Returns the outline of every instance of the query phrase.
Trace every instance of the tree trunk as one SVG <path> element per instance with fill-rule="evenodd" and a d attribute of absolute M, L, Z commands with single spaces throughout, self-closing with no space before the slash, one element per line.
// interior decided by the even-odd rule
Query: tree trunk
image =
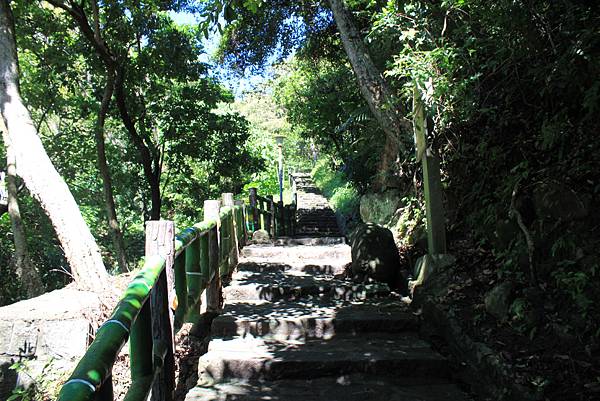
<path fill-rule="evenodd" d="M 68 5 L 60 0 L 45 0 L 50 4 L 67 12 L 78 25 L 83 35 L 90 43 L 108 71 L 116 71 L 114 91 L 115 100 L 123 123 L 128 132 L 131 139 L 139 154 L 144 176 L 150 188 L 152 203 L 150 216 L 152 220 L 158 220 L 160 216 L 161 203 L 160 180 L 160 166 L 157 162 L 160 158 L 160 153 L 156 147 L 139 133 L 129 112 L 124 84 L 125 74 L 124 64 L 127 56 L 124 56 L 124 60 L 119 61 L 102 37 L 100 27 L 97 0 L 91 2 L 94 13 L 93 28 L 84 10 L 83 4 L 72 2 Z"/>
<path fill-rule="evenodd" d="M 139 154 L 145 179 L 149 185 L 151 196 L 150 220 L 159 220 L 161 209 L 160 173 L 160 163 L 156 161 L 159 156 L 155 153 L 151 152 L 149 146 L 145 143 L 144 139 L 139 133 L 129 113 L 124 86 L 125 72 L 123 67 L 120 67 L 117 72 L 115 91 L 116 104 L 120 114 L 123 123 L 128 132 L 131 139 Z"/>
<path fill-rule="evenodd" d="M 21 176 L 33 197 L 37 200 L 51 221 L 69 264 L 75 281 L 81 288 L 98 291 L 108 286 L 108 275 L 102 261 L 100 251 L 68 187 L 56 170 L 44 149 L 29 113 L 22 101 L 19 91 L 18 63 L 12 16 L 8 0 L 0 0 L 0 110 L 6 126 L 18 167 L 18 174 Z"/>
<path fill-rule="evenodd" d="M 161 208 L 162 201 L 161 197 L 160 186 L 160 175 L 156 176 L 155 174 L 150 180 L 152 181 L 150 182 L 151 198 L 152 202 L 150 212 L 150 220 L 160 220 Z"/>
<path fill-rule="evenodd" d="M 102 178 L 103 184 L 103 190 L 109 230 L 117 258 L 119 269 L 122 272 L 129 271 L 127 264 L 126 253 L 122 234 L 118 220 L 115 206 L 111 176 L 107 162 L 106 155 L 104 130 L 106 117 L 114 89 L 115 77 L 114 71 L 108 70 L 105 89 L 98 114 L 95 132 L 95 138 L 97 154 L 98 168 Z"/>
<path fill-rule="evenodd" d="M 377 173 L 376 186 L 379 189 L 383 189 L 388 186 L 390 174 L 394 171 L 394 167 L 399 153 L 398 141 L 393 140 L 388 136 L 386 136 L 385 144 L 383 149 L 381 155 L 379 162 L 377 166 Z"/>
<path fill-rule="evenodd" d="M 407 134 L 411 132 L 411 123 L 403 118 L 400 103 L 396 101 L 394 95 L 387 84 L 384 78 L 373 62 L 369 54 L 361 36 L 353 21 L 352 15 L 345 5 L 343 0 L 329 0 L 335 21 L 341 36 L 342 42 L 359 84 L 360 92 L 386 135 L 386 147 L 392 147 L 395 154 L 392 156 L 389 149 L 385 149 L 379 168 L 379 186 L 385 186 L 384 182 L 388 171 L 380 171 L 387 168 L 395 161 L 398 151 L 406 151 L 400 139 L 402 132 Z"/>
<path fill-rule="evenodd" d="M 28 252 L 27 241 L 21 217 L 17 196 L 18 193 L 16 179 L 16 167 L 13 149 L 2 119 L 0 119 L 0 129 L 5 144 L 7 163 L 7 171 L 6 182 L 8 197 L 8 203 L 7 207 L 11 222 L 15 251 L 13 260 L 16 274 L 24 291 L 27 298 L 32 298 L 43 293 L 44 289 L 40 276 L 32 263 Z"/>

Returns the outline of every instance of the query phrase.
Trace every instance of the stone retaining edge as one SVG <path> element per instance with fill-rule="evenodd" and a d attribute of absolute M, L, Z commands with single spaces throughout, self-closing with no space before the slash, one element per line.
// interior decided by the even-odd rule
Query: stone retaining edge
<path fill-rule="evenodd" d="M 423 322 L 421 328 L 421 334 L 426 337 L 435 334 L 441 336 L 449 348 L 452 359 L 456 362 L 465 364 L 468 371 L 461 375 L 463 380 L 470 385 L 474 393 L 500 401 L 512 401 L 516 400 L 531 401 L 537 401 L 543 399 L 543 394 L 529 389 L 516 383 L 510 372 L 510 368 L 503 362 L 499 354 L 481 342 L 476 342 L 462 330 L 457 320 L 438 306 L 432 297 L 425 296 L 421 302 Z"/>

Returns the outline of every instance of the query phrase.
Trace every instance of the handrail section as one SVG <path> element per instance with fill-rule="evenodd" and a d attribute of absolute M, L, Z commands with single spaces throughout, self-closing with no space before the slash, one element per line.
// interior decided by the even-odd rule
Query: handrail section
<path fill-rule="evenodd" d="M 272 238 L 287 236 L 294 236 L 296 229 L 297 196 L 294 192 L 292 204 L 284 205 L 283 201 L 274 202 L 272 194 L 265 197 L 258 195 L 256 188 L 250 188 L 249 206 L 248 215 L 249 219 L 248 224 L 248 231 L 253 232 L 263 229 L 267 231 Z"/>
<path fill-rule="evenodd" d="M 174 223 L 170 221 L 149 221 L 146 227 L 146 257 L 143 267 L 130 283 L 110 317 L 96 332 L 94 340 L 59 393 L 58 401 L 113 401 L 112 378 L 112 369 L 121 349 L 129 339 L 130 353 L 130 367 L 132 383 L 125 396 L 125 401 L 141 401 L 146 399 L 152 389 L 152 400 L 171 401 L 174 388 L 174 367 L 173 363 L 174 335 L 185 322 L 198 322 L 202 293 L 207 290 L 208 305 L 216 303 L 221 307 L 220 284 L 236 267 L 238 250 L 246 243 L 247 234 L 245 205 L 238 203 L 220 208 L 218 215 L 219 219 L 205 220 L 174 235 Z M 215 299 L 210 299 L 213 287 L 217 289 Z M 233 199 L 232 195 L 226 198 L 224 193 L 223 199 Z"/>

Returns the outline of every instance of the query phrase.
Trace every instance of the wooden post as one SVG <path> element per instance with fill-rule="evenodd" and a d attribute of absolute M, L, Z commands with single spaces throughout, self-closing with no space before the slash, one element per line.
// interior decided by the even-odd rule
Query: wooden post
<path fill-rule="evenodd" d="M 199 293 L 202 285 L 201 260 L 201 238 L 197 238 L 186 248 L 183 255 L 184 257 L 185 284 L 186 292 L 185 312 L 176 313 L 176 318 L 180 315 L 182 324 L 186 313 L 188 313 L 188 321 L 197 322 L 199 317 L 201 304 Z M 180 300 L 178 310 L 183 306 Z M 176 281 L 176 287 L 182 285 Z M 176 268 L 178 261 L 176 259 Z M 182 257 L 180 255 L 178 259 Z"/>
<path fill-rule="evenodd" d="M 270 202 L 269 203 L 269 217 L 271 224 L 271 230 L 269 233 L 273 240 L 276 236 L 276 222 L 275 209 L 275 205 L 272 194 L 269 198 Z"/>
<path fill-rule="evenodd" d="M 428 245 L 429 253 L 433 255 L 446 253 L 446 243 L 445 220 L 442 197 L 442 192 L 440 171 L 439 158 L 432 153 L 431 149 L 427 149 L 423 158 L 423 171 L 426 208 L 427 227 Z"/>
<path fill-rule="evenodd" d="M 284 208 L 283 201 L 280 200 L 277 204 L 278 214 L 279 214 L 278 219 L 279 223 L 279 227 L 277 235 L 280 236 L 285 236 L 285 212 Z"/>
<path fill-rule="evenodd" d="M 219 242 L 220 220 L 219 214 L 220 204 L 220 200 L 206 200 L 204 203 L 204 221 L 215 220 L 218 225 L 209 232 L 209 260 L 211 276 L 214 275 L 205 292 L 205 298 L 206 312 L 211 312 L 220 313 L 222 308 L 222 304 L 221 281 L 219 271 Z"/>
<path fill-rule="evenodd" d="M 236 226 L 236 222 L 237 218 L 235 208 L 235 204 L 233 196 L 233 193 L 223 193 L 222 196 L 223 206 L 231 207 L 230 229 L 231 243 L 231 249 L 229 255 L 230 270 L 236 266 L 237 266 L 239 254 L 238 241 L 238 234 Z"/>
<path fill-rule="evenodd" d="M 439 158 L 433 153 L 432 149 L 427 147 L 426 136 L 426 124 L 424 106 L 417 87 L 415 86 L 413 95 L 414 125 L 414 132 L 417 161 L 422 161 L 426 209 L 428 248 L 429 255 L 446 254 L 446 243 L 445 220 L 442 197 L 442 191 Z"/>
<path fill-rule="evenodd" d="M 290 174 L 291 180 L 291 184 L 292 192 L 294 195 L 294 201 L 298 202 L 297 201 L 296 196 L 297 189 L 295 176 L 292 174 L 291 176 Z"/>
<path fill-rule="evenodd" d="M 271 236 L 272 216 L 270 208 L 272 207 L 273 201 L 273 196 L 271 195 L 266 196 L 268 203 L 264 209 L 266 213 L 264 215 L 265 226 L 264 228 Z"/>
<path fill-rule="evenodd" d="M 295 235 L 296 225 L 296 207 L 297 209 L 296 203 L 294 203 L 290 205 L 290 236 L 294 236 Z"/>
<path fill-rule="evenodd" d="M 234 197 L 233 193 L 222 193 L 221 198 L 221 202 L 223 207 L 227 207 L 228 206 L 233 207 L 234 205 Z"/>
<path fill-rule="evenodd" d="M 160 371 L 153 385 L 150 400 L 155 401 L 172 401 L 175 384 L 174 341 L 173 318 L 171 307 L 175 302 L 174 275 L 173 269 L 175 249 L 175 227 L 174 222 L 161 220 L 159 221 L 147 221 L 146 226 L 146 235 L 145 252 L 146 256 L 160 255 L 166 259 L 165 267 L 151 292 L 150 299 L 152 322 L 153 348 L 155 355 L 158 350 L 164 350 L 164 357 Z"/>
<path fill-rule="evenodd" d="M 241 232 L 239 234 L 240 241 L 238 245 L 240 249 L 246 244 L 247 234 L 247 229 L 244 210 L 245 208 L 244 201 L 240 200 L 235 200 L 233 205 L 240 206 L 238 227 Z"/>
<path fill-rule="evenodd" d="M 132 382 L 152 374 L 153 370 L 152 339 L 152 320 L 151 315 L 150 300 L 147 300 L 142 307 L 138 315 L 131 328 L 129 341 L 130 351 L 130 369 Z"/>
<path fill-rule="evenodd" d="M 194 240 L 186 249 L 184 254 L 180 255 L 175 259 L 174 264 L 175 289 L 177 298 L 177 307 L 175 311 L 174 327 L 176 332 L 184 323 L 185 315 L 188 309 L 187 274 L 187 270 L 186 265 L 194 264 L 198 264 L 198 262 L 192 259 L 198 255 L 197 249 L 198 241 Z M 194 254 L 193 256 L 188 256 L 189 249 L 190 254 Z M 191 259 L 188 263 L 188 257 Z M 192 267 L 189 271 L 193 271 Z"/>
<path fill-rule="evenodd" d="M 252 231 L 256 231 L 260 229 L 260 217 L 258 209 L 257 200 L 257 189 L 255 188 L 250 188 L 249 191 L 250 195 L 249 196 L 250 206 L 252 213 Z"/>

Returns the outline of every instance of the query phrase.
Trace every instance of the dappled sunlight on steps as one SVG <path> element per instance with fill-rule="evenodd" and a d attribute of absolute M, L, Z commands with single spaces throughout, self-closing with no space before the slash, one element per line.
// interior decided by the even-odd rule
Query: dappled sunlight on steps
<path fill-rule="evenodd" d="M 280 238 L 272 244 L 247 246 L 241 252 L 238 266 L 229 285 L 224 288 L 225 306 L 223 312 L 212 321 L 210 342 L 207 353 L 200 357 L 197 370 L 198 384 L 186 395 L 186 401 L 224 400 L 281 400 L 348 401 L 381 400 L 416 401 L 469 400 L 452 381 L 452 366 L 418 336 L 419 322 L 401 296 L 390 291 L 388 285 L 373 283 L 354 283 L 346 278 L 351 260 L 350 249 L 339 233 L 335 217 L 324 199 L 306 178 L 299 188 L 298 213 L 301 238 Z M 310 227 L 317 228 L 314 236 L 306 235 Z M 319 226 L 319 219 L 330 220 Z"/>

